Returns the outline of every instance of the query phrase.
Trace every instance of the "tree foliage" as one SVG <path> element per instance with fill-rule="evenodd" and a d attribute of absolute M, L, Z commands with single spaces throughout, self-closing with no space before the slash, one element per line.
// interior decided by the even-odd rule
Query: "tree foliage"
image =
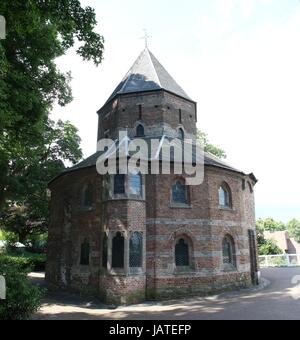
<path fill-rule="evenodd" d="M 289 233 L 290 236 L 294 238 L 298 242 L 300 242 L 300 221 L 296 219 L 293 219 L 287 223 L 287 229 Z"/>
<path fill-rule="evenodd" d="M 221 148 L 215 145 L 211 144 L 206 133 L 203 132 L 198 129 L 197 132 L 197 138 L 198 140 L 204 148 L 204 151 L 212 154 L 221 159 L 223 158 L 223 159 L 227 157 L 225 151 L 221 149 Z"/>
<path fill-rule="evenodd" d="M 96 22 L 94 10 L 90 7 L 82 8 L 79 0 L 0 0 L 0 14 L 6 18 L 6 39 L 0 41 L 0 209 L 6 201 L 23 195 L 25 186 L 24 181 L 28 181 L 27 185 L 31 187 L 29 180 L 35 176 L 30 170 L 46 172 L 45 169 L 38 168 L 28 170 L 28 159 L 34 159 L 33 153 L 37 150 L 37 158 L 41 157 L 40 148 L 40 140 L 44 138 L 47 132 L 54 133 L 48 126 L 52 124 L 48 119 L 49 113 L 55 102 L 65 106 L 73 99 L 69 83 L 71 77 L 70 73 L 63 74 L 55 65 L 55 59 L 65 54 L 68 49 L 76 45 L 78 55 L 85 60 L 91 60 L 97 65 L 102 62 L 104 38 L 95 32 Z M 50 167 L 60 166 L 51 162 Z M 59 152 L 66 152 L 62 147 Z M 18 174 L 26 175 L 23 179 Z M 43 162 L 44 166 L 48 165 Z"/>
<path fill-rule="evenodd" d="M 19 242 L 23 243 L 30 234 L 42 233 L 47 230 L 48 220 L 48 213 L 49 193 L 47 190 L 47 185 L 49 181 L 64 169 L 64 160 L 74 164 L 82 158 L 82 152 L 80 148 L 80 138 L 77 133 L 77 129 L 69 122 L 64 123 L 60 120 L 56 125 L 53 121 L 48 120 L 44 129 L 41 130 L 40 138 L 32 143 L 31 147 L 15 142 L 13 153 L 9 155 L 9 175 L 6 179 L 7 189 L 12 191 L 7 193 L 10 198 L 6 203 L 6 207 L 3 210 L 0 220 L 2 227 L 6 230 L 16 233 L 19 237 Z"/>
<path fill-rule="evenodd" d="M 271 231 L 269 232 L 278 231 L 285 231 L 286 229 L 286 227 L 284 223 L 279 221 L 277 221 L 272 218 L 267 218 L 265 219 L 260 219 L 256 222 L 256 226 L 258 231 Z"/>
<path fill-rule="evenodd" d="M 274 239 L 266 239 L 262 237 L 258 242 L 258 249 L 259 255 L 275 255 L 282 254 L 283 251 L 279 247 Z"/>

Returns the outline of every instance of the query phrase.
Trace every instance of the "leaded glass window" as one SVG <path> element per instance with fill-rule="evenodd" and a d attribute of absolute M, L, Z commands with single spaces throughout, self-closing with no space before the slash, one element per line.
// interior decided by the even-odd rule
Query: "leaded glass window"
<path fill-rule="evenodd" d="M 88 208 L 92 207 L 93 203 L 93 186 L 89 183 L 88 185 L 84 187 L 82 195 L 82 205 L 84 208 Z"/>
<path fill-rule="evenodd" d="M 125 175 L 123 174 L 118 174 L 114 176 L 114 194 L 125 194 Z"/>
<path fill-rule="evenodd" d="M 112 268 L 124 268 L 124 237 L 120 234 L 122 233 L 117 233 L 117 235 L 113 238 L 112 243 Z"/>
<path fill-rule="evenodd" d="M 81 245 L 80 263 L 80 265 L 89 265 L 90 250 L 90 246 L 88 241 L 86 238 L 83 243 Z"/>
<path fill-rule="evenodd" d="M 140 173 L 136 174 L 129 174 L 128 177 L 129 175 L 128 179 L 129 193 L 136 196 L 142 196 L 142 177 Z"/>
<path fill-rule="evenodd" d="M 224 186 L 221 186 L 219 189 L 219 205 L 223 207 L 230 207 L 231 205 L 230 194 L 229 189 Z"/>
<path fill-rule="evenodd" d="M 135 232 L 131 235 L 130 242 L 130 247 L 129 262 L 129 266 L 132 268 L 138 268 L 142 267 L 142 261 L 143 245 L 143 241 L 141 233 L 137 232 Z"/>
<path fill-rule="evenodd" d="M 223 239 L 222 248 L 223 260 L 223 264 L 235 266 L 235 248 L 233 239 L 228 235 Z"/>
<path fill-rule="evenodd" d="M 187 242 L 183 239 L 179 239 L 176 244 L 175 247 L 175 256 L 176 266 L 178 267 L 189 266 L 189 248 Z"/>
<path fill-rule="evenodd" d="M 184 140 L 184 132 L 182 128 L 181 127 L 178 131 L 178 133 L 179 139 Z"/>
<path fill-rule="evenodd" d="M 106 234 L 107 233 L 104 233 L 102 243 L 102 264 L 103 268 L 107 268 L 108 251 L 108 247 L 107 242 L 108 244 L 108 238 Z"/>
<path fill-rule="evenodd" d="M 172 187 L 172 202 L 175 203 L 181 203 L 186 204 L 187 202 L 187 190 L 186 186 L 183 182 L 178 180 Z"/>
<path fill-rule="evenodd" d="M 144 137 L 145 133 L 144 128 L 142 125 L 138 125 L 136 131 L 136 136 L 139 137 Z"/>

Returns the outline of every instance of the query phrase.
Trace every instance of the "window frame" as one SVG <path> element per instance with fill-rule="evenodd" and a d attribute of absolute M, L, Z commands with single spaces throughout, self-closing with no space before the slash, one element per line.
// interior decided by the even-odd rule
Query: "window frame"
<path fill-rule="evenodd" d="M 226 271 L 236 271 L 237 269 L 236 249 L 236 243 L 234 239 L 230 234 L 227 234 L 223 237 L 222 242 L 222 262 L 223 270 Z M 229 258 L 228 262 L 225 262 L 225 258 L 228 256 L 224 256 L 225 251 L 229 250 Z M 230 248 L 225 250 L 225 246 Z"/>
<path fill-rule="evenodd" d="M 79 262 L 80 266 L 82 266 L 86 267 L 90 266 L 90 260 L 91 252 L 90 243 L 88 238 L 85 238 L 80 244 L 80 255 Z M 88 256 L 84 257 L 83 258 L 83 254 L 85 250 L 87 250 Z M 87 249 L 82 248 L 85 246 L 87 246 Z M 86 262 L 83 260 L 87 260 Z"/>
<path fill-rule="evenodd" d="M 111 250 L 111 267 L 113 271 L 124 271 L 126 267 L 125 258 L 125 238 L 122 232 L 117 232 L 112 239 Z M 118 250 L 122 256 L 123 261 L 119 260 L 118 259 L 117 261 L 115 256 L 118 254 Z M 122 246 L 119 244 L 113 242 L 118 238 L 120 238 L 120 242 L 121 242 L 121 238 L 123 243 Z M 116 261 L 118 264 L 122 262 L 122 266 L 115 265 Z M 117 253 L 114 252 L 117 251 Z M 115 264 L 114 262 L 115 260 Z"/>
<path fill-rule="evenodd" d="M 143 266 L 143 258 L 144 260 L 143 253 L 143 233 L 138 231 L 134 231 L 136 232 L 132 232 L 129 239 L 129 245 L 128 250 L 129 248 L 128 267 L 130 272 L 133 273 L 138 273 L 142 270 Z M 137 251 L 132 248 L 133 238 L 135 236 L 139 237 L 138 238 L 139 243 L 138 248 L 139 246 L 138 252 L 140 253 L 136 254 Z M 137 261 L 139 265 L 132 265 L 132 256 L 138 256 L 138 261 Z"/>
<path fill-rule="evenodd" d="M 232 197 L 231 190 L 228 184 L 224 182 L 219 186 L 218 193 L 218 202 L 219 208 L 224 209 L 232 210 L 233 208 L 232 201 Z M 222 203 L 221 192 L 222 191 L 224 195 L 224 204 Z"/>

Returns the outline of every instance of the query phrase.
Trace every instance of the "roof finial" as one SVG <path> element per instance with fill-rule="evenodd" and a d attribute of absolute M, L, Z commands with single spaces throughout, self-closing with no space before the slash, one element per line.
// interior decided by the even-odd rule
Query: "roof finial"
<path fill-rule="evenodd" d="M 148 47 L 148 40 L 151 36 L 147 34 L 147 29 L 143 29 L 145 33 L 145 35 L 140 39 L 144 39 L 145 41 L 145 49 L 149 48 Z"/>

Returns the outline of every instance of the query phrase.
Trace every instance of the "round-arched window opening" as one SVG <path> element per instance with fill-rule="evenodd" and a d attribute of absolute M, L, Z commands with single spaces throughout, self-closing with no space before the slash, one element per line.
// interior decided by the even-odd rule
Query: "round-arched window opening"
<path fill-rule="evenodd" d="M 140 124 L 139 124 L 136 129 L 136 136 L 139 137 L 144 137 L 145 135 L 145 131 L 144 127 Z"/>
<path fill-rule="evenodd" d="M 182 238 L 176 242 L 175 249 L 175 261 L 176 267 L 187 267 L 190 265 L 189 256 L 189 247 L 187 242 Z"/>
<path fill-rule="evenodd" d="M 231 208 L 232 204 L 231 200 L 231 196 L 229 187 L 222 185 L 219 189 L 219 205 L 222 207 Z"/>
<path fill-rule="evenodd" d="M 172 202 L 174 203 L 183 204 L 187 204 L 188 200 L 187 199 L 187 188 L 184 182 L 178 179 L 172 187 Z"/>
<path fill-rule="evenodd" d="M 181 128 L 179 128 L 178 131 L 178 136 L 180 140 L 184 140 L 185 136 L 184 130 Z"/>

